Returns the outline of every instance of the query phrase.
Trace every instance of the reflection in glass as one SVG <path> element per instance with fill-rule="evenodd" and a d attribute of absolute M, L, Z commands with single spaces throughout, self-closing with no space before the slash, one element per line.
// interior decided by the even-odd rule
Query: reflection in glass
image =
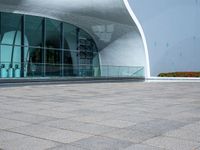
<path fill-rule="evenodd" d="M 0 27 L 1 31 L 0 52 L 0 78 L 7 77 L 11 78 L 26 77 L 35 77 L 72 76 L 76 77 L 77 76 L 83 77 L 88 76 L 97 76 L 97 68 L 99 68 L 98 52 L 94 41 L 91 36 L 81 29 L 75 26 L 63 22 L 45 18 L 33 16 L 25 15 L 21 15 L 9 13 L 0 13 L 1 17 L 1 22 Z"/>
<path fill-rule="evenodd" d="M 27 37 L 28 41 L 28 42 L 24 44 L 27 46 L 31 46 L 42 47 L 42 25 L 43 19 L 39 17 L 30 16 L 26 16 L 25 19 L 25 36 Z"/>
<path fill-rule="evenodd" d="M 77 27 L 73 26 L 69 24 L 64 23 L 63 25 L 64 35 L 64 66 L 64 76 L 76 76 L 77 72 L 76 69 L 78 63 L 77 54 L 76 49 L 77 51 Z M 72 51 L 69 51 L 70 50 Z"/>
<path fill-rule="evenodd" d="M 21 45 L 21 15 L 8 13 L 1 13 L 1 43 L 3 44 L 20 45 Z"/>
<path fill-rule="evenodd" d="M 42 54 L 43 49 L 41 48 L 29 48 L 30 58 L 29 57 L 28 68 L 28 76 L 32 77 L 37 76 L 42 76 L 43 72 L 42 56 L 43 52 Z"/>
<path fill-rule="evenodd" d="M 47 49 L 46 52 L 46 75 L 49 76 L 60 76 L 61 74 L 61 68 L 62 70 L 61 66 L 62 52 L 61 50 L 57 50 Z"/>
<path fill-rule="evenodd" d="M 60 31 L 61 27 L 60 24 L 62 24 L 58 21 L 53 20 L 49 19 L 46 19 L 46 47 L 49 48 L 61 48 L 61 38 L 60 40 L 61 34 L 61 29 Z"/>

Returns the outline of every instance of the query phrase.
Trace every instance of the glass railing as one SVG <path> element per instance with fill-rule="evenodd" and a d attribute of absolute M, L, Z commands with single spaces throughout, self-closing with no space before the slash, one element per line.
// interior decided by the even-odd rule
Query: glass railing
<path fill-rule="evenodd" d="M 27 78 L 48 77 L 131 77 L 136 78 L 134 77 L 144 78 L 145 76 L 144 67 L 136 66 L 116 66 L 104 65 L 98 66 L 90 65 L 82 64 L 84 65 L 63 64 L 57 64 L 45 63 L 47 64 L 39 63 L 23 63 L 13 62 L 12 64 L 8 63 L 1 63 L 0 66 L 0 78 Z"/>
<path fill-rule="evenodd" d="M 101 70 L 101 76 L 106 77 L 143 77 L 145 76 L 144 67 L 136 66 L 116 66 L 102 65 L 104 66 L 100 66 Z"/>

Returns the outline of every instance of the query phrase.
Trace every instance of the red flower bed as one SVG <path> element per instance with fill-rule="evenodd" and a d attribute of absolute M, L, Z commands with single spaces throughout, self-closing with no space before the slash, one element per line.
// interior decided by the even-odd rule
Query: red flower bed
<path fill-rule="evenodd" d="M 157 76 L 162 77 L 200 77 L 200 72 L 173 72 L 169 73 L 161 73 Z"/>

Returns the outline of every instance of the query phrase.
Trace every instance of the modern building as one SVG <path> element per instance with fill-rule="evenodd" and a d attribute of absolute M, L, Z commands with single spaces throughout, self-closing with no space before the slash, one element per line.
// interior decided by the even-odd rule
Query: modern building
<path fill-rule="evenodd" d="M 200 0 L 153 0 L 149 1 L 145 0 L 49 0 L 0 0 L 0 50 L 1 78 L 49 77 L 98 77 L 102 76 L 121 77 L 147 77 L 156 76 L 162 72 L 185 71 L 200 71 Z"/>

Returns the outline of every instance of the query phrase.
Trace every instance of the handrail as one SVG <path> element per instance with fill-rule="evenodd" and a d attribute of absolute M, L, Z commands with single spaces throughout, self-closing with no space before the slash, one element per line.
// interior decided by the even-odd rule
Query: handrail
<path fill-rule="evenodd" d="M 4 75 L 5 73 L 5 68 L 7 71 L 11 69 L 14 71 L 17 70 L 18 72 L 24 70 L 25 77 L 31 75 L 32 77 L 37 76 L 43 76 L 43 73 L 46 72 L 46 76 L 71 76 L 90 77 L 144 77 L 144 67 L 142 66 L 124 66 L 104 65 L 82 64 L 63 64 L 57 63 L 59 64 L 49 63 L 36 63 L 24 62 L 25 65 L 21 65 L 23 64 L 19 62 L 13 62 L 13 66 L 11 67 L 9 66 L 10 62 L 0 62 L 0 64 L 4 64 L 0 69 L 0 73 L 4 68 Z M 61 74 L 62 70 L 64 73 L 64 75 Z M 42 68 L 46 65 L 45 69 Z M 15 66 L 18 65 L 16 69 Z M 23 70 L 21 67 L 23 67 L 24 66 Z"/>

